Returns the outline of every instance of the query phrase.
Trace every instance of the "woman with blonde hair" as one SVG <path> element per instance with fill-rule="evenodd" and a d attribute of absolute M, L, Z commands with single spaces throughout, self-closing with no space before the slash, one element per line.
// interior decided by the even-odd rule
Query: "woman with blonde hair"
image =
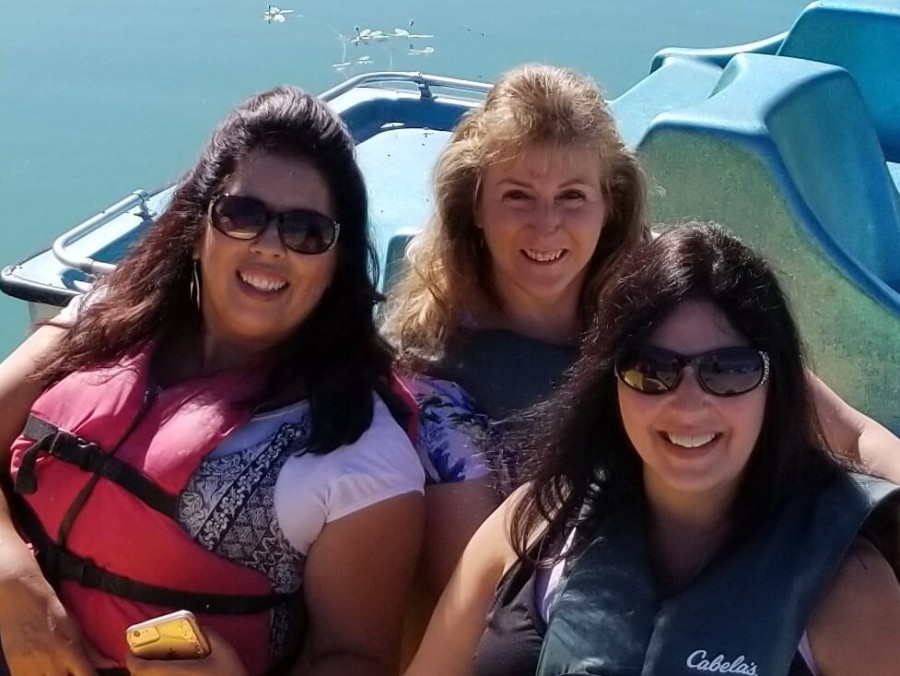
<path fill-rule="evenodd" d="M 420 453 L 430 482 L 424 565 L 433 591 L 441 590 L 468 538 L 497 503 L 493 471 L 502 465 L 513 476 L 516 465 L 500 460 L 498 422 L 551 392 L 576 357 L 578 341 L 594 314 L 594 299 L 622 256 L 649 236 L 644 174 L 620 135 L 599 87 L 570 69 L 528 64 L 499 78 L 483 105 L 465 116 L 437 164 L 435 176 L 436 214 L 410 245 L 408 273 L 395 289 L 385 328 L 411 373 L 408 384 L 421 405 Z M 511 475 L 500 482 L 506 487 L 515 481 Z M 482 451 L 492 446 L 491 458 Z"/>
<path fill-rule="evenodd" d="M 419 452 L 427 473 L 424 566 L 434 592 L 442 590 L 467 540 L 504 494 L 516 485 L 517 460 L 503 451 L 503 420 L 548 395 L 559 385 L 577 356 L 579 342 L 595 316 L 597 295 L 616 274 L 624 256 L 650 237 L 646 181 L 635 155 L 626 147 L 600 89 L 589 79 L 565 68 L 529 63 L 500 77 L 482 107 L 470 111 L 456 130 L 435 169 L 435 216 L 409 246 L 407 274 L 396 287 L 385 328 L 410 374 L 407 382 L 421 405 Z M 818 410 L 832 446 L 856 458 L 861 438 L 874 457 L 900 456 L 900 442 L 884 428 L 847 405 L 812 375 Z"/>

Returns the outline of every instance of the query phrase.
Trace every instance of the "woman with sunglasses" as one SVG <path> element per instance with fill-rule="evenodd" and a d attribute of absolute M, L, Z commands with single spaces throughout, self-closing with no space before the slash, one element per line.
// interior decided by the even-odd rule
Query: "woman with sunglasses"
<path fill-rule="evenodd" d="M 482 107 L 472 110 L 460 124 L 438 162 L 435 175 L 435 216 L 410 245 L 408 274 L 391 293 L 394 303 L 386 328 L 411 374 L 408 381 L 421 406 L 419 447 L 429 484 L 426 488 L 427 516 L 423 561 L 432 588 L 439 595 L 469 537 L 499 502 L 496 487 L 505 495 L 517 482 L 516 457 L 503 451 L 503 420 L 548 395 L 563 381 L 578 352 L 578 345 L 597 310 L 597 294 L 617 278 L 619 260 L 649 235 L 645 176 L 619 134 L 603 95 L 592 81 L 564 68 L 531 64 L 513 70 L 499 78 Z M 836 449 L 900 480 L 900 441 L 882 426 L 848 406 L 813 375 L 816 402 L 828 439 Z"/>
<path fill-rule="evenodd" d="M 900 623 L 900 554 L 895 547 L 900 525 L 900 490 L 892 484 L 849 473 L 829 450 L 818 425 L 797 329 L 775 276 L 762 259 L 717 227 L 697 226 L 669 231 L 631 257 L 604 291 L 598 316 L 570 378 L 553 401 L 534 411 L 522 441 L 530 447 L 528 481 L 485 522 L 466 549 L 408 674 L 641 674 L 671 676 L 711 673 L 782 676 L 895 675 L 900 656 L 896 633 Z"/>
<path fill-rule="evenodd" d="M 421 465 L 398 419 L 391 370 L 391 352 L 374 329 L 373 253 L 367 230 L 366 193 L 349 130 L 322 101 L 295 88 L 281 87 L 250 98 L 225 119 L 157 222 L 111 275 L 99 281 L 65 326 L 45 326 L 0 367 L 0 392 L 11 404 L 4 426 L 9 505 L 0 522 L 0 642 L 12 674 L 94 674 L 95 668 L 122 667 L 126 659 L 126 626 L 178 609 L 191 609 L 223 649 L 209 659 L 161 666 L 129 658 L 132 673 L 270 673 L 298 660 L 307 674 L 394 674 L 403 606 L 418 553 L 423 514 Z M 40 393 L 28 413 L 22 403 Z"/>

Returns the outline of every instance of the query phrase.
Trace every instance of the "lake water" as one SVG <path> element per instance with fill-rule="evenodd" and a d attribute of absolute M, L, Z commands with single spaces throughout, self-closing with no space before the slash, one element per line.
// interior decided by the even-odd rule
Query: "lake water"
<path fill-rule="evenodd" d="M 55 236 L 138 188 L 153 189 L 173 180 L 193 162 L 209 132 L 231 107 L 252 93 L 285 82 L 319 92 L 350 74 L 392 68 L 489 81 L 505 70 L 524 61 L 543 61 L 570 66 L 595 77 L 614 98 L 647 73 L 654 52 L 665 46 L 711 47 L 753 41 L 787 29 L 807 0 L 434 0 L 377 2 L 365 0 L 284 0 L 285 22 L 265 22 L 266 4 L 248 0 L 86 0 L 31 3 L 0 0 L 0 206 L 4 212 L 0 264 L 9 264 L 49 244 Z M 5 355 L 26 333 L 26 313 L 23 302 L 0 297 L 0 356 Z M 414 55 L 404 40 L 352 44 L 357 28 L 393 33 L 396 28 L 431 37 L 413 38 Z M 349 63 L 341 73 L 334 64 Z"/>

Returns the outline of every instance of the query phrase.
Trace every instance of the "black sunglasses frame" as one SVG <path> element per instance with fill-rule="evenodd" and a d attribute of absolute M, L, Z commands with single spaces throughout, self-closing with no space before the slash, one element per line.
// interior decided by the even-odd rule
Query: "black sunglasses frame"
<path fill-rule="evenodd" d="M 282 212 L 274 211 L 259 199 L 249 196 L 221 193 L 211 201 L 208 210 L 208 217 L 211 224 L 217 231 L 230 238 L 243 241 L 251 241 L 262 235 L 274 222 L 281 242 L 287 249 L 293 252 L 306 255 L 317 255 L 324 254 L 335 246 L 339 238 L 340 232 L 340 224 L 328 216 L 312 209 L 294 209 Z M 334 233 L 324 249 L 308 250 L 291 245 L 285 232 L 285 219 L 292 216 L 310 216 L 315 217 L 309 222 L 329 224 Z M 264 216 L 263 226 L 255 233 L 248 231 L 242 234 L 227 230 L 221 227 L 217 206 L 225 199 L 232 200 L 239 200 L 255 205 Z"/>
<path fill-rule="evenodd" d="M 637 392 L 651 396 L 661 395 L 674 391 L 681 382 L 685 366 L 691 366 L 699 385 L 705 392 L 718 397 L 729 397 L 743 395 L 763 385 L 768 380 L 770 372 L 768 353 L 749 347 L 737 347 L 721 348 L 693 355 L 683 355 L 666 349 L 649 346 L 644 346 L 631 351 L 624 357 L 616 362 L 615 369 L 616 376 L 624 385 Z M 749 387 L 738 391 L 719 392 L 710 387 L 703 367 L 704 361 L 716 356 L 738 353 L 755 354 L 760 359 L 761 375 L 756 383 Z M 670 360 L 669 364 L 676 366 L 674 381 L 668 384 L 658 377 L 651 379 L 665 389 L 655 391 L 645 390 L 628 381 L 625 374 L 635 368 L 622 368 L 622 363 L 628 361 L 633 364 L 640 358 L 644 358 L 651 351 Z"/>

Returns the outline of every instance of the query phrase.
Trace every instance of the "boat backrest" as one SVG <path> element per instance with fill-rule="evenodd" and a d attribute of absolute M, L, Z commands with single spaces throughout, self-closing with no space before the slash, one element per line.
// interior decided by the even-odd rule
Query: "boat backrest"
<path fill-rule="evenodd" d="M 900 2 L 896 0 L 821 0 L 811 4 L 801 13 L 788 33 L 777 53 L 782 56 L 806 59 L 837 65 L 847 70 L 856 81 L 869 111 L 886 158 L 890 162 L 900 162 Z"/>
<path fill-rule="evenodd" d="M 410 127 L 387 128 L 357 145 L 357 158 L 365 176 L 369 197 L 369 226 L 380 264 L 379 288 L 387 294 L 405 267 L 405 248 L 408 241 L 426 222 L 431 215 L 433 207 L 431 182 L 435 164 L 440 153 L 450 138 L 451 131 Z"/>
<path fill-rule="evenodd" d="M 855 79 L 842 67 L 773 55 L 741 54 L 730 61 L 711 96 L 695 104 L 657 116 L 638 147 L 644 166 L 656 184 L 652 211 L 655 221 L 669 222 L 691 219 L 719 221 L 761 252 L 781 272 L 819 374 L 853 404 L 900 432 L 900 413 L 896 405 L 896 383 L 900 381 L 900 255 L 900 196 L 886 165 L 870 113 Z"/>

